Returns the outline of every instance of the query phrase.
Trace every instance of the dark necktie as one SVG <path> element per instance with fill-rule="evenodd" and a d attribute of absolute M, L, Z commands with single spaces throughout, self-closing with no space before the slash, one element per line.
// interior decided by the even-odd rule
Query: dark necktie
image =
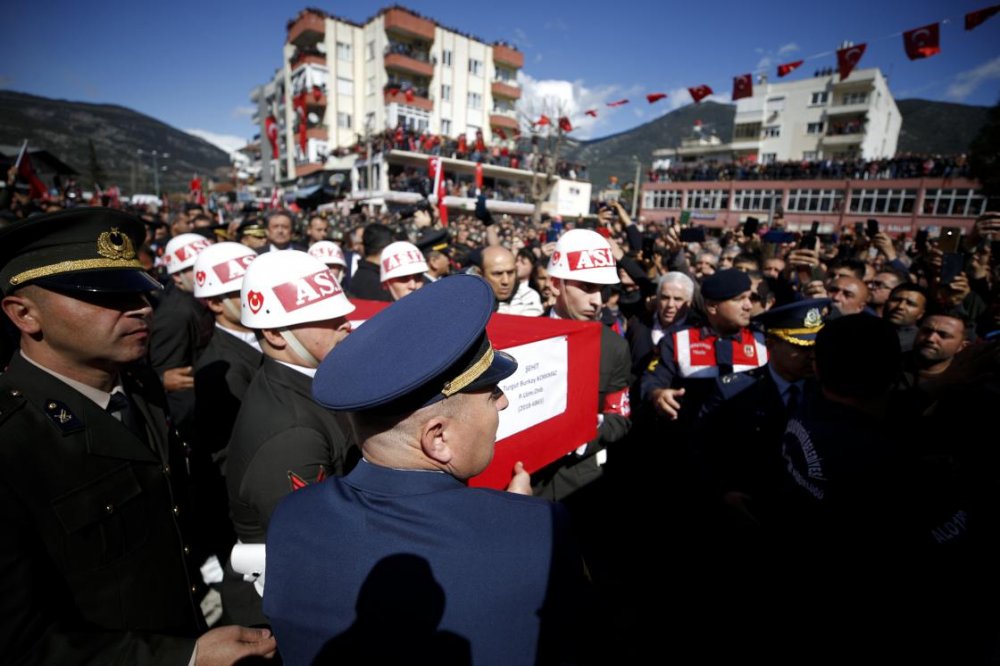
<path fill-rule="evenodd" d="M 129 398 L 122 392 L 113 392 L 106 410 L 123 424 L 145 444 L 148 444 L 144 424 L 139 414 Z"/>
<path fill-rule="evenodd" d="M 789 416 L 793 416 L 797 410 L 800 399 L 800 390 L 798 386 L 792 383 L 787 390 L 786 409 Z"/>

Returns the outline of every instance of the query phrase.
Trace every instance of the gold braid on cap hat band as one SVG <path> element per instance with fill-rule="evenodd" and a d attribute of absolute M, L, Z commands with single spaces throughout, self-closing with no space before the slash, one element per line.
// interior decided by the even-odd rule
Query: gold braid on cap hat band
<path fill-rule="evenodd" d="M 16 286 L 24 282 L 54 275 L 91 269 L 114 268 L 128 268 L 144 270 L 138 259 L 128 260 L 121 260 L 101 258 L 102 259 L 89 259 L 65 261 L 24 271 L 13 276 L 9 280 L 10 285 Z"/>
<path fill-rule="evenodd" d="M 807 328 L 787 329 L 770 329 L 766 331 L 766 335 L 769 335 L 785 341 L 791 344 L 799 346 L 815 346 L 815 340 L 804 340 L 794 337 L 796 334 L 812 334 L 816 333 L 822 329 L 824 325 Z"/>
<path fill-rule="evenodd" d="M 483 356 L 458 376 L 446 383 L 442 389 L 441 393 L 449 397 L 459 392 L 468 386 L 488 369 L 492 363 L 495 355 L 492 346 L 488 344 L 487 348 Z"/>

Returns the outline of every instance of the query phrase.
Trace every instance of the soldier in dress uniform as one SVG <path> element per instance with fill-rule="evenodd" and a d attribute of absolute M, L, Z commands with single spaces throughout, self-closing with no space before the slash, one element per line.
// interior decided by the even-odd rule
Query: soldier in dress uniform
<path fill-rule="evenodd" d="M 20 345 L 0 383 L 0 512 L 6 533 L 0 543 L 0 616 L 0 654 L 11 663 L 136 663 L 189 664 L 232 663 L 240 657 L 272 653 L 275 645 L 267 632 L 226 626 L 206 633 L 198 602 L 201 589 L 196 561 L 191 560 L 183 456 L 167 427 L 165 395 L 154 374 L 142 364 L 149 345 L 151 309 L 143 293 L 160 287 L 143 269 L 135 253 L 144 236 L 141 220 L 104 207 L 62 211 L 15 224 L 0 231 L 0 280 L 3 312 L 20 332 Z"/>
<path fill-rule="evenodd" d="M 323 358 L 350 333 L 351 325 L 345 316 L 354 310 L 333 274 L 321 261 L 297 250 L 263 253 L 248 268 L 241 290 L 241 323 L 255 332 L 265 358 L 244 396 L 229 446 L 225 470 L 231 516 L 238 539 L 244 544 L 263 544 L 271 514 L 279 501 L 290 492 L 330 476 L 345 474 L 359 458 L 349 426 L 342 415 L 336 415 L 315 404 L 311 394 L 312 377 Z M 253 586 L 228 567 L 223 589 L 224 610 L 236 621 L 252 624 L 267 622 L 260 611 L 260 596 Z"/>

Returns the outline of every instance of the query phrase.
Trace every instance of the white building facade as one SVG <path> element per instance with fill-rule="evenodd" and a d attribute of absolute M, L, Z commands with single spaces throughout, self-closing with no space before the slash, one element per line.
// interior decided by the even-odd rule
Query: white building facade
<path fill-rule="evenodd" d="M 874 159 L 892 157 L 896 152 L 902 119 L 886 80 L 877 68 L 856 70 L 841 82 L 837 73 L 789 82 L 771 83 L 764 81 L 754 86 L 754 96 L 738 100 L 731 143 L 725 144 L 710 136 L 683 142 L 677 149 L 663 149 L 653 152 L 657 158 L 673 158 L 681 162 L 702 160 L 771 162 L 830 159 Z"/>
<path fill-rule="evenodd" d="M 516 74 L 523 65 L 523 54 L 504 43 L 489 44 L 442 26 L 407 9 L 397 6 L 383 10 L 361 25 L 308 8 L 288 23 L 282 64 L 271 81 L 250 94 L 258 109 L 253 121 L 259 126 L 263 154 L 272 156 L 272 173 L 276 181 L 286 181 L 323 170 L 328 163 L 368 132 L 376 133 L 403 124 L 408 128 L 451 137 L 465 133 L 471 142 L 480 130 L 486 142 L 491 142 L 495 129 L 512 130 L 518 127 L 515 105 L 521 94 Z M 267 137 L 267 117 L 272 117 L 278 128 L 278 160 L 273 159 Z M 303 132 L 305 136 L 305 151 L 300 144 Z M 304 115 L 307 128 L 299 126 Z"/>

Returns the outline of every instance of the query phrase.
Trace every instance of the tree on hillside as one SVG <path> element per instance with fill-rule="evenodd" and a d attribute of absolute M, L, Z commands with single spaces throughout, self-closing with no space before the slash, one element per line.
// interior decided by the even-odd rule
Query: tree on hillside
<path fill-rule="evenodd" d="M 93 186 L 103 188 L 108 186 L 107 177 L 98 159 L 95 146 L 92 139 L 88 139 L 88 150 L 89 172 Z"/>
<path fill-rule="evenodd" d="M 568 116 L 564 102 L 554 98 L 546 98 L 539 108 L 530 107 L 521 110 L 521 126 L 530 129 L 530 167 L 532 174 L 529 197 L 534 207 L 532 215 L 533 221 L 538 222 L 541 218 L 543 204 L 547 201 L 558 180 L 556 172 L 566 132 L 560 119 Z"/>
<path fill-rule="evenodd" d="M 970 169 L 973 176 L 981 183 L 984 195 L 991 201 L 990 210 L 996 210 L 997 201 L 1000 197 L 1000 101 L 990 111 L 986 122 L 970 145 Z"/>

